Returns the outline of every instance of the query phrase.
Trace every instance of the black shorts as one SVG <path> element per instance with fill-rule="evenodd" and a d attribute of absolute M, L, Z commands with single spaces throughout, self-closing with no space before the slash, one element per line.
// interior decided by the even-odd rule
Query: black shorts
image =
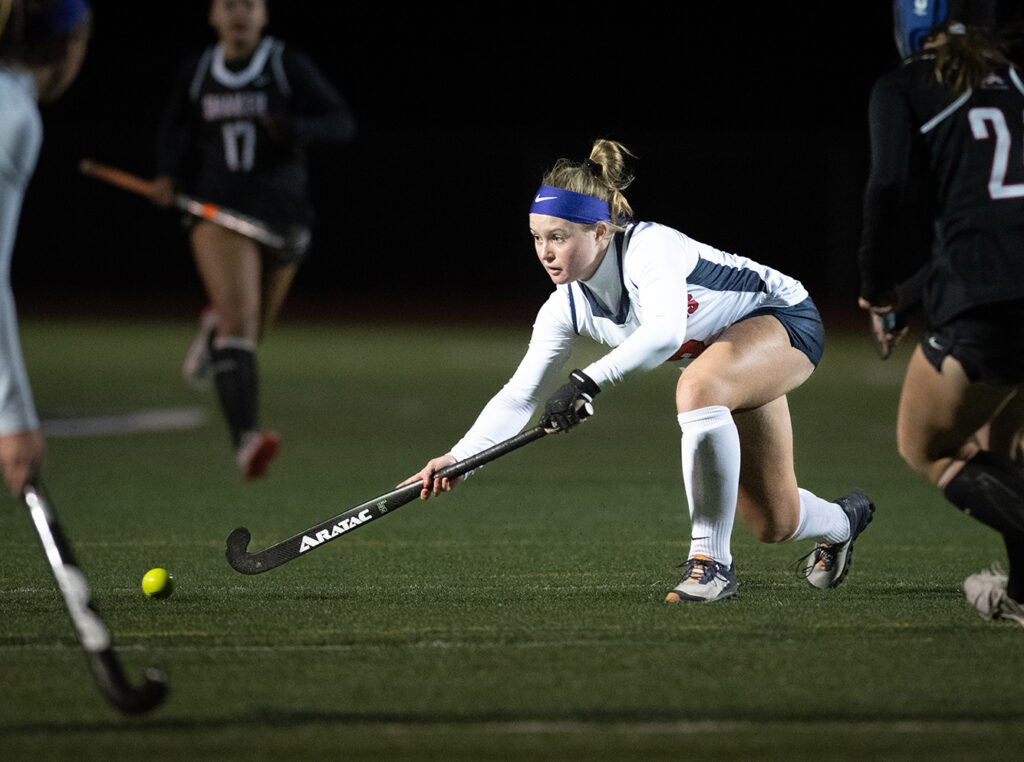
<path fill-rule="evenodd" d="M 283 266 L 301 263 L 306 257 L 312 243 L 311 230 L 308 226 L 295 224 L 285 231 L 275 227 L 274 232 L 278 233 L 285 239 L 285 245 L 280 248 L 274 248 L 263 244 L 259 244 L 260 249 L 270 262 L 278 266 Z M 189 233 L 201 220 L 197 216 L 185 214 L 181 218 L 181 224 Z"/>
<path fill-rule="evenodd" d="M 944 325 L 928 330 L 922 338 L 921 344 L 924 355 L 935 368 L 941 371 L 941 363 L 948 354 L 958 360 L 971 381 L 1002 385 L 1024 383 L 1024 299 L 977 307 L 960 314 Z"/>

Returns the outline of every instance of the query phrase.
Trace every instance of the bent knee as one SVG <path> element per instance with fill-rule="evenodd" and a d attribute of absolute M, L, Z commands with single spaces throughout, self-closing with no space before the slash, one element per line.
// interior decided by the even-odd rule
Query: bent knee
<path fill-rule="evenodd" d="M 785 525 L 774 523 L 759 528 L 755 532 L 758 541 L 762 543 L 771 544 L 780 544 L 790 539 L 796 531 L 796 526 L 787 524 Z"/>
<path fill-rule="evenodd" d="M 756 509 L 744 511 L 747 522 L 759 542 L 769 544 L 777 544 L 785 542 L 793 536 L 797 529 L 799 518 L 798 512 L 791 516 L 790 512 L 774 511 L 769 507 L 758 507 Z"/>
<path fill-rule="evenodd" d="M 939 484 L 951 463 L 959 458 L 966 459 L 961 453 L 948 453 L 939 454 L 931 453 L 922 448 L 898 439 L 897 444 L 897 449 L 900 456 L 913 471 L 933 484 Z"/>
<path fill-rule="evenodd" d="M 730 392 L 729 385 L 721 380 L 701 373 L 692 373 L 690 368 L 681 376 L 676 388 L 676 400 L 677 412 L 683 413 L 711 406 L 722 405 L 732 408 L 730 404 Z"/>

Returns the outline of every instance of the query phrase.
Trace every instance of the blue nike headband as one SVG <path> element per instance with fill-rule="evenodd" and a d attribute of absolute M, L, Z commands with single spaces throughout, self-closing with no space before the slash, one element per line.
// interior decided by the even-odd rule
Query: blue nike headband
<path fill-rule="evenodd" d="M 582 224 L 589 224 L 610 220 L 610 213 L 608 203 L 592 196 L 546 185 L 542 185 L 536 194 L 530 209 L 530 213 L 542 214 Z"/>

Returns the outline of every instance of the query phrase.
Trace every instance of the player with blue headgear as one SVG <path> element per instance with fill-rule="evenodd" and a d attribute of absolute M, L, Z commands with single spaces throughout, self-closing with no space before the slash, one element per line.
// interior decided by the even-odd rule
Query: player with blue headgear
<path fill-rule="evenodd" d="M 1007 55 L 1008 42 L 994 23 L 1000 10 L 994 2 L 938 3 L 921 0 L 896 3 L 897 43 L 906 57 L 899 67 L 882 75 L 871 90 L 869 116 L 872 165 L 864 195 L 864 222 L 859 255 L 861 275 L 860 305 L 875 317 L 906 314 L 919 304 L 928 324 L 912 355 L 903 382 L 897 421 L 898 451 L 910 467 L 939 488 L 950 503 L 1001 534 L 1009 565 L 1007 572 L 997 567 L 966 577 L 962 587 L 967 600 L 985 619 L 1002 618 L 1024 625 L 1024 453 L 1024 257 L 1024 72 Z"/>
<path fill-rule="evenodd" d="M 924 42 L 933 29 L 946 20 L 948 12 L 948 0 L 893 0 L 894 34 L 897 48 L 901 56 L 905 58 L 921 50 Z"/>
<path fill-rule="evenodd" d="M 936 33 L 942 25 L 949 21 L 955 21 L 967 25 L 989 27 L 996 25 L 997 16 L 997 0 L 893 0 L 894 35 L 897 49 L 903 59 L 922 51 L 926 41 Z"/>

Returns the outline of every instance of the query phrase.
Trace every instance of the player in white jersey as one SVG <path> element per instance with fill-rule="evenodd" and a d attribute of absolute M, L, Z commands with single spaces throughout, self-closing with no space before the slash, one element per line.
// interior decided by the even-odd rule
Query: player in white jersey
<path fill-rule="evenodd" d="M 853 543 L 874 515 L 871 500 L 858 490 L 832 503 L 798 487 L 794 469 L 791 426 L 786 394 L 807 380 L 823 353 L 823 329 L 817 310 L 801 283 L 771 268 L 693 240 L 668 226 L 634 221 L 632 210 L 622 193 L 632 179 L 625 174 L 626 149 L 615 141 L 598 140 L 582 165 L 561 159 L 547 175 L 531 206 L 530 223 L 538 258 L 557 287 L 537 315 L 528 351 L 510 380 L 486 405 L 471 428 L 448 453 L 432 459 L 404 484 L 422 480 L 424 499 L 451 489 L 458 481 L 433 477 L 439 469 L 518 433 L 546 397 L 541 424 L 555 432 L 568 431 L 582 420 L 581 408 L 600 392 L 665 362 L 676 362 L 682 370 L 676 390 L 685 490 L 691 516 L 691 542 L 682 580 L 667 596 L 666 601 L 715 601 L 737 596 L 731 537 L 737 507 L 762 541 L 776 543 L 806 539 L 816 541 L 804 569 L 811 586 L 828 589 L 841 583 L 849 570 Z M 585 369 L 571 371 L 568 382 L 546 396 L 559 380 L 577 337 L 587 336 L 613 348 Z"/>
<path fill-rule="evenodd" d="M 23 360 L 18 331 L 14 299 L 10 281 L 10 266 L 24 194 L 33 174 L 43 139 L 43 124 L 36 101 L 56 99 L 68 88 L 78 74 L 86 50 L 91 13 L 85 0 L 0 0 L 0 463 L 7 486 L 15 496 L 38 475 L 46 449 Z"/>

